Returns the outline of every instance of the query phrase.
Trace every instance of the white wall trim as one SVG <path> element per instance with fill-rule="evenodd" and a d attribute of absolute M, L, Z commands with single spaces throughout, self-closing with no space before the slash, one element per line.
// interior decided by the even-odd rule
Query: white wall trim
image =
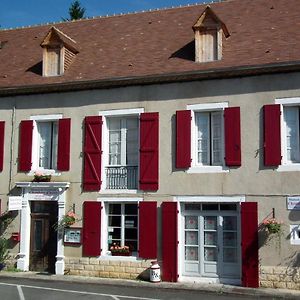
<path fill-rule="evenodd" d="M 30 201 L 42 201 L 43 197 L 43 192 L 46 194 L 48 201 L 58 202 L 58 212 L 57 219 L 60 220 L 65 214 L 66 190 L 70 184 L 69 182 L 47 182 L 43 183 L 31 182 L 17 182 L 16 186 L 22 188 L 22 201 L 20 237 L 20 250 L 19 257 L 17 261 L 17 268 L 23 271 L 29 271 L 30 251 L 31 223 L 30 210 Z M 57 252 L 55 266 L 55 273 L 58 275 L 64 275 L 65 264 L 64 259 L 64 254 L 63 233 L 61 229 L 57 233 Z"/>
<path fill-rule="evenodd" d="M 200 110 L 202 111 L 207 110 L 214 110 L 223 109 L 229 106 L 228 102 L 221 102 L 217 103 L 211 103 L 197 104 L 187 105 L 187 110 L 191 110 L 195 111 Z"/>
<path fill-rule="evenodd" d="M 237 202 L 235 203 L 245 202 L 245 196 L 241 196 L 243 195 L 239 196 L 174 196 L 174 201 L 181 202 L 202 202 L 207 203 L 211 202 L 218 203 L 228 203 Z"/>
<path fill-rule="evenodd" d="M 225 166 L 204 166 L 196 165 L 198 166 L 193 166 L 188 169 L 187 169 L 186 173 L 220 173 L 224 173 L 229 172 L 229 168 Z"/>
<path fill-rule="evenodd" d="M 121 109 L 115 110 L 99 111 L 99 115 L 102 116 L 111 116 L 124 115 L 140 114 L 144 112 L 144 108 L 135 108 L 133 109 Z"/>
<path fill-rule="evenodd" d="M 275 99 L 275 104 L 288 105 L 299 105 L 300 103 L 300 97 L 293 97 L 289 98 L 281 98 Z"/>
<path fill-rule="evenodd" d="M 30 117 L 30 120 L 38 121 L 49 120 L 56 120 L 64 118 L 62 114 L 51 114 L 49 115 L 35 115 Z"/>
<path fill-rule="evenodd" d="M 144 200 L 143 198 L 137 197 L 100 197 L 102 198 L 97 198 L 97 201 L 100 202 L 115 202 L 113 203 L 122 202 L 139 202 Z"/>

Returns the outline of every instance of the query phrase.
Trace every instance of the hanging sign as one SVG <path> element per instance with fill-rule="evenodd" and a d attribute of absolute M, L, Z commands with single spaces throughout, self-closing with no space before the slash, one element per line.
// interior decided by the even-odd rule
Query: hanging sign
<path fill-rule="evenodd" d="M 22 197 L 16 196 L 12 196 L 10 197 L 9 198 L 8 205 L 8 209 L 9 211 L 20 210 L 22 209 Z"/>
<path fill-rule="evenodd" d="M 300 210 L 300 196 L 290 196 L 292 197 L 287 197 L 287 209 L 290 210 Z"/>

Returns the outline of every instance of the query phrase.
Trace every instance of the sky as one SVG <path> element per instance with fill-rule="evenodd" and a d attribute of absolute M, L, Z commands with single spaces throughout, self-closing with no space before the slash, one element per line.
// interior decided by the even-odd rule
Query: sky
<path fill-rule="evenodd" d="M 69 18 L 68 10 L 73 0 L 0 0 L 0 29 L 14 28 L 18 27 L 35 25 L 56 22 L 60 22 L 64 18 Z M 101 16 L 132 12 L 160 8 L 207 2 L 203 0 L 113 0 L 109 1 L 93 0 L 80 0 L 81 6 L 85 8 L 87 17 Z"/>

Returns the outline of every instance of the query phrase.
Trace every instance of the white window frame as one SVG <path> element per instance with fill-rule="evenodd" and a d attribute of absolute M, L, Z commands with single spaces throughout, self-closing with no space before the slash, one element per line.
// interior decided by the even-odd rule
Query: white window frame
<path fill-rule="evenodd" d="M 290 98 L 281 98 L 275 99 L 275 104 L 279 104 L 280 106 L 280 110 L 281 114 L 280 118 L 281 128 L 281 151 L 282 159 L 281 163 L 276 170 L 280 172 L 296 171 L 300 171 L 300 163 L 291 163 L 287 162 L 287 154 L 286 147 L 287 149 L 286 140 L 286 125 L 284 119 L 284 107 L 291 106 L 299 106 L 300 109 L 300 97 L 292 97 Z"/>
<path fill-rule="evenodd" d="M 39 138 L 38 132 L 37 123 L 43 121 L 58 121 L 58 120 L 63 118 L 63 114 L 55 114 L 51 115 L 39 115 L 31 116 L 30 118 L 33 122 L 32 146 L 32 163 L 31 170 L 28 174 L 28 175 L 33 176 L 35 172 L 42 172 L 43 174 L 52 175 L 60 175 L 60 173 L 53 169 L 45 169 L 38 166 L 39 156 L 38 142 Z"/>
<path fill-rule="evenodd" d="M 100 192 L 103 193 L 115 194 L 126 193 L 137 193 L 137 189 L 135 190 L 123 189 L 125 190 L 112 190 L 106 189 L 106 184 L 105 167 L 109 165 L 109 147 L 108 149 L 109 141 L 109 133 L 107 121 L 107 118 L 112 117 L 118 117 L 137 116 L 139 119 L 141 113 L 144 113 L 144 108 L 135 108 L 131 109 L 122 109 L 114 110 L 100 111 L 98 116 L 102 116 L 103 125 L 102 126 L 102 143 L 103 147 L 102 151 L 102 160 L 101 173 L 102 183 Z M 138 138 L 138 145 L 140 144 L 140 140 Z M 139 158 L 138 156 L 138 160 L 139 162 Z"/>
<path fill-rule="evenodd" d="M 184 195 L 182 196 L 174 196 L 173 201 L 178 203 L 177 208 L 179 212 L 178 217 L 177 231 L 178 235 L 177 238 L 179 242 L 178 253 L 179 262 L 178 263 L 178 272 L 179 276 L 178 281 L 181 282 L 216 283 L 220 283 L 218 278 L 198 277 L 191 277 L 183 275 L 183 264 L 184 262 L 182 258 L 184 257 L 183 248 L 182 246 L 184 242 L 183 227 L 184 229 L 183 212 L 183 205 L 187 203 L 214 203 L 223 204 L 235 203 L 239 206 L 238 210 L 240 213 L 240 207 L 241 203 L 246 201 L 246 197 L 244 195 L 230 196 L 192 196 Z M 222 283 L 232 284 L 236 284 L 240 285 L 240 280 L 222 279 Z M 239 220 L 239 231 L 241 227 L 241 220 Z M 240 239 L 241 241 L 240 230 L 238 234 Z"/>
<path fill-rule="evenodd" d="M 191 167 L 187 171 L 187 173 L 216 173 L 229 172 L 229 168 L 225 164 L 224 154 L 225 152 L 225 144 L 224 123 L 224 119 L 223 117 L 222 132 L 222 139 L 223 143 L 222 148 L 222 165 L 218 166 L 210 165 L 201 165 L 197 164 L 197 156 L 196 136 L 197 134 L 195 113 L 200 112 L 213 112 L 222 111 L 229 106 L 227 102 L 221 102 L 217 103 L 211 103 L 199 104 L 187 105 L 187 110 L 191 110 L 191 118 L 192 116 L 191 125 L 191 156 L 192 160 Z"/>
<path fill-rule="evenodd" d="M 108 248 L 108 205 L 111 204 L 134 204 L 139 205 L 139 202 L 143 201 L 143 198 L 134 197 L 122 198 L 112 198 L 114 197 L 105 198 L 101 197 L 103 198 L 98 198 L 97 201 L 102 203 L 101 216 L 101 246 L 102 250 L 100 258 L 102 259 L 117 260 L 137 260 L 137 252 L 135 255 L 129 256 L 112 256 L 111 253 Z M 139 208 L 138 210 L 138 214 L 137 235 L 137 239 L 139 236 Z M 138 241 L 138 246 L 139 244 L 139 239 Z"/>

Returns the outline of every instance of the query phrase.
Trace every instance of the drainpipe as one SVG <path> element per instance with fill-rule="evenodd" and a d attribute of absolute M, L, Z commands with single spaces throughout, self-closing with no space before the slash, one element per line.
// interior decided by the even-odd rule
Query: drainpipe
<path fill-rule="evenodd" d="M 11 125 L 12 131 L 11 129 L 10 152 L 10 162 L 9 179 L 9 187 L 8 185 L 9 192 L 9 194 L 12 188 L 12 184 L 13 168 L 13 160 L 14 144 L 14 140 L 15 130 L 14 125 L 15 127 L 15 121 L 16 107 L 14 104 L 12 111 L 11 121 Z"/>

